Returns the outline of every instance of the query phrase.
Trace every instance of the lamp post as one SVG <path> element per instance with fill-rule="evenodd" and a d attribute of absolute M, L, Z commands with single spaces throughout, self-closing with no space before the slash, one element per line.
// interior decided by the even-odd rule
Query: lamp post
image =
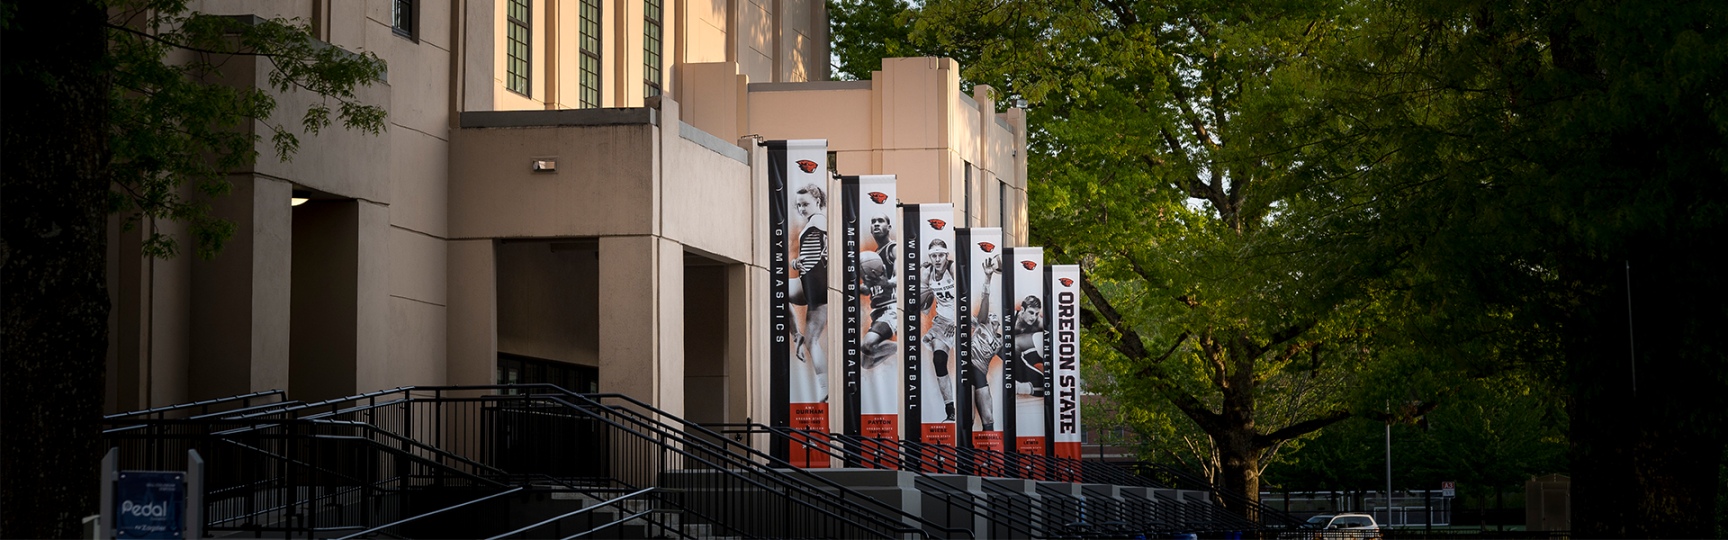
<path fill-rule="evenodd" d="M 1388 416 L 1385 425 L 1385 452 L 1386 474 L 1386 489 L 1385 494 L 1386 506 L 1386 524 L 1390 524 L 1392 513 L 1392 485 L 1391 438 L 1391 418 L 1389 412 L 1389 402 L 1387 403 Z"/>

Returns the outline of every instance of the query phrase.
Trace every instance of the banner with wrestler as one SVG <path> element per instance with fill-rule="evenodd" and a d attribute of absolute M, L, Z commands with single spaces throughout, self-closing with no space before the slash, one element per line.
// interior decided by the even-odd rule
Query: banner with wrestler
<path fill-rule="evenodd" d="M 1000 228 L 966 228 L 957 231 L 962 282 L 959 286 L 962 293 L 956 305 L 960 323 L 958 342 L 961 376 L 959 399 L 961 444 L 972 448 L 1001 452 L 1005 450 L 998 420 L 1002 417 L 1003 362 L 999 355 L 1003 339 L 1003 314 L 1001 297 L 1002 251 L 1002 234 Z M 989 476 L 987 469 L 978 473 Z M 993 464 L 981 463 L 982 468 Z"/>
<path fill-rule="evenodd" d="M 1051 345 L 1048 349 L 1053 359 L 1051 427 L 1054 457 L 1077 460 L 1081 458 L 1082 429 L 1080 407 L 1079 365 L 1080 361 L 1080 270 L 1078 265 L 1050 265 L 1048 286 L 1051 309 L 1049 332 Z"/>
<path fill-rule="evenodd" d="M 901 348 L 898 329 L 901 323 L 898 278 L 900 239 L 898 228 L 899 214 L 895 177 L 891 175 L 841 176 L 843 198 L 842 235 L 843 346 L 844 394 L 843 422 L 846 435 L 871 439 L 886 439 L 890 442 L 858 449 L 868 468 L 894 468 L 898 461 L 899 415 L 901 388 Z"/>
<path fill-rule="evenodd" d="M 903 243 L 906 262 L 902 264 L 905 302 L 905 368 L 907 428 L 903 436 L 907 440 L 951 446 L 956 445 L 958 365 L 956 352 L 958 287 L 960 271 L 955 254 L 954 206 L 948 203 L 907 205 L 902 209 L 907 232 Z"/>
<path fill-rule="evenodd" d="M 769 322 L 771 425 L 822 434 L 829 433 L 828 394 L 828 356 L 824 341 L 829 315 L 829 219 L 827 210 L 831 174 L 826 166 L 827 140 L 764 141 L 767 148 L 769 176 L 770 303 Z M 831 467 L 827 456 L 813 450 L 813 446 L 823 444 L 819 435 L 796 436 L 786 444 L 774 444 L 770 452 L 800 467 Z"/>
<path fill-rule="evenodd" d="M 1047 365 L 1044 349 L 1046 325 L 1044 291 L 1043 249 L 1039 247 L 1015 247 L 1007 249 L 1004 258 L 1011 262 L 1005 266 L 1003 297 L 1009 308 L 1008 321 L 1000 355 L 1004 360 L 1006 370 L 1002 390 L 1013 398 L 1004 407 L 1005 440 L 1012 442 L 1012 452 L 1033 455 L 1046 455 L 1045 411 L 1049 408 L 1045 398 L 1048 394 L 1046 371 Z"/>

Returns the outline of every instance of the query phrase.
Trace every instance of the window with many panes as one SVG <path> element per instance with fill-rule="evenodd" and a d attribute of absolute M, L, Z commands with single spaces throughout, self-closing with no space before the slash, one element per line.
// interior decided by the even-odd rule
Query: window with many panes
<path fill-rule="evenodd" d="M 507 0 L 507 54 L 506 89 L 527 96 L 530 92 L 531 32 L 530 19 L 531 11 L 529 0 Z"/>
<path fill-rule="evenodd" d="M 392 19 L 392 27 L 394 32 L 405 37 L 414 38 L 416 33 L 415 24 L 415 12 L 416 4 L 415 0 L 393 0 Z"/>
<path fill-rule="evenodd" d="M 661 22 L 663 9 L 661 0 L 645 0 L 644 41 L 644 97 L 658 96 L 661 92 L 662 64 L 662 39 L 663 27 Z"/>
<path fill-rule="evenodd" d="M 579 83 L 578 108 L 594 108 L 600 106 L 601 70 L 601 0 L 580 0 L 578 83 Z"/>

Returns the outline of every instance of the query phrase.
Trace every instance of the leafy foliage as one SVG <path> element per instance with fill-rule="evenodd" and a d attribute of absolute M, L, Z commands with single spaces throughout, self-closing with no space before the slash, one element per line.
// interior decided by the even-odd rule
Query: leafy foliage
<path fill-rule="evenodd" d="M 918 17 L 917 37 L 976 55 L 967 76 L 1033 100 L 1031 171 L 1033 238 L 1062 259 L 1081 262 L 1086 270 L 1090 338 L 1105 347 L 1090 359 L 1105 365 L 1111 377 L 1101 385 L 1153 440 L 1171 441 L 1161 454 L 1196 461 L 1225 489 L 1255 498 L 1260 470 L 1299 437 L 1350 415 L 1347 388 L 1373 354 L 1370 338 L 1385 316 L 1377 280 L 1391 273 L 1388 255 L 1357 231 L 1330 220 L 1340 206 L 1362 195 L 1337 177 L 1351 173 L 1350 155 L 1311 152 L 1335 134 L 1315 110 L 1319 52 L 1341 46 L 1336 33 L 1348 6 L 1338 3 L 1293 2 L 1246 6 L 1206 3 L 1004 1 L 1000 2 L 929 2 Z"/>
<path fill-rule="evenodd" d="M 114 195 L 111 209 L 126 216 L 129 228 L 147 219 L 153 229 L 143 248 L 148 256 L 171 257 L 180 250 L 174 238 L 154 229 L 159 218 L 189 223 L 199 255 L 212 257 L 234 230 L 233 224 L 212 215 L 205 198 L 189 197 L 181 187 L 190 184 L 202 197 L 222 196 L 232 188 L 225 174 L 253 163 L 258 158 L 259 126 L 269 131 L 276 159 L 289 161 L 299 145 L 298 132 L 313 136 L 337 119 L 346 126 L 376 134 L 383 129 L 387 113 L 380 107 L 359 102 L 354 90 L 383 79 L 385 64 L 372 53 L 351 53 L 314 40 L 305 24 L 299 21 L 248 19 L 187 12 L 185 0 L 135 0 L 115 5 L 108 32 L 113 91 L 111 111 Z M 269 88 L 232 86 L 223 82 L 223 68 L 237 56 L 254 56 L 269 62 Z M 312 92 L 324 98 L 304 112 L 298 126 L 277 125 L 268 121 L 277 104 L 271 93 Z"/>

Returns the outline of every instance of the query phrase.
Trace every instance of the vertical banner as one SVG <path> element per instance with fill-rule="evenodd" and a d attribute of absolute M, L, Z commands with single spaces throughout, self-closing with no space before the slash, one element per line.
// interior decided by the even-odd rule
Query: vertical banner
<path fill-rule="evenodd" d="M 901 323 L 898 280 L 900 236 L 897 226 L 899 214 L 895 177 L 891 175 L 841 176 L 843 195 L 842 239 L 844 307 L 843 357 L 845 381 L 844 431 L 849 435 L 888 440 L 888 443 L 860 449 L 872 468 L 890 467 L 898 462 L 899 415 L 901 388 L 901 346 L 897 330 Z"/>
<path fill-rule="evenodd" d="M 909 420 L 904 439 L 950 446 L 956 445 L 957 399 L 958 377 L 956 341 L 957 332 L 956 311 L 959 271 L 954 253 L 953 204 L 906 205 L 904 212 L 906 226 L 904 275 L 906 303 L 906 416 Z"/>
<path fill-rule="evenodd" d="M 1045 310 L 1043 251 L 1041 247 L 1018 247 L 1008 249 L 1005 255 L 1012 262 L 1005 267 L 1004 299 L 1010 309 L 1004 361 L 1007 365 L 1003 389 L 1014 397 L 1005 408 L 1005 423 L 1008 429 L 1007 440 L 1012 442 L 1012 451 L 1020 454 L 1045 455 L 1047 442 L 1045 428 L 1047 360 L 1044 351 L 1046 323 Z"/>
<path fill-rule="evenodd" d="M 830 172 L 825 168 L 827 144 L 825 140 L 765 141 L 769 161 L 770 309 L 770 365 L 771 425 L 825 435 L 829 430 L 827 369 L 828 361 L 824 341 L 828 319 L 828 288 L 829 245 L 827 204 Z M 787 446 L 775 445 L 770 452 L 800 467 L 829 467 L 827 456 L 809 447 L 826 443 L 820 435 L 794 436 Z"/>
<path fill-rule="evenodd" d="M 968 228 L 957 231 L 963 281 L 960 287 L 962 294 L 956 308 L 961 317 L 961 333 L 959 337 L 961 380 L 961 443 L 972 448 L 1000 452 L 1005 451 L 999 423 L 1003 413 L 1001 389 L 1004 380 L 1002 359 L 998 356 L 1002 342 L 1003 317 L 1001 295 L 1002 251 L 999 247 L 1002 237 L 1000 228 Z"/>
<path fill-rule="evenodd" d="M 1050 296 L 1053 305 L 1050 330 L 1054 363 L 1052 372 L 1053 416 L 1053 454 L 1057 457 L 1077 460 L 1081 458 L 1082 426 L 1080 412 L 1079 359 L 1080 355 L 1080 271 L 1078 265 L 1055 265 L 1050 267 Z"/>

